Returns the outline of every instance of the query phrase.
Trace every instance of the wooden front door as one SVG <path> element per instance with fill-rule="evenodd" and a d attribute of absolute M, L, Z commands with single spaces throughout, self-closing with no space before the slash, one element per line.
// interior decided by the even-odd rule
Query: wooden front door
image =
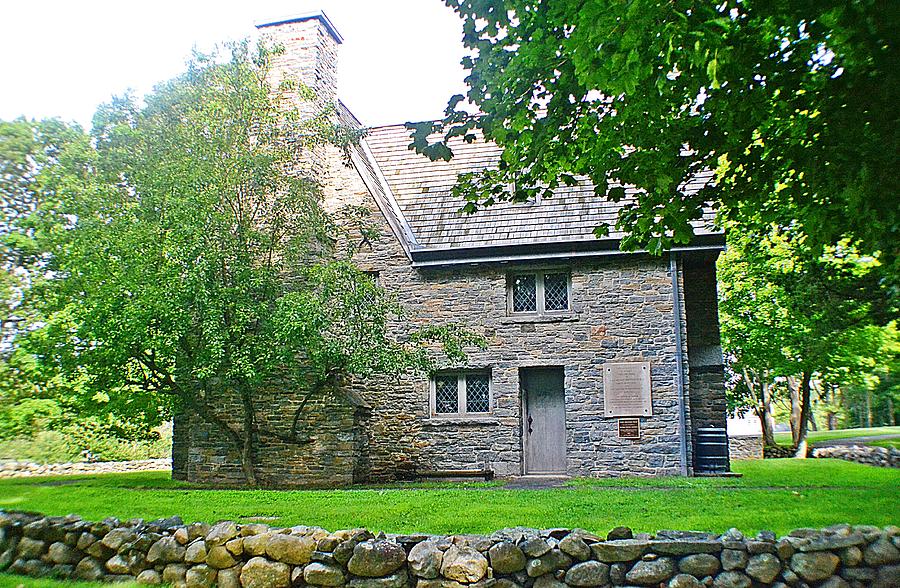
<path fill-rule="evenodd" d="M 564 373 L 562 368 L 533 368 L 520 370 L 520 378 L 523 401 L 525 469 L 525 474 L 566 474 L 566 442 L 564 388 Z"/>

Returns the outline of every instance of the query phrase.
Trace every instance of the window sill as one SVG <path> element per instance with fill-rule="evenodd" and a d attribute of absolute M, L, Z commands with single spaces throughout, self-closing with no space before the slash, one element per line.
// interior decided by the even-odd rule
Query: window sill
<path fill-rule="evenodd" d="M 488 416 L 484 417 L 432 417 L 427 419 L 422 423 L 424 427 L 446 427 L 469 426 L 496 426 L 500 424 L 498 419 Z"/>
<path fill-rule="evenodd" d="M 504 324 L 546 323 L 574 322 L 578 320 L 578 316 L 572 312 L 563 312 L 559 313 L 538 315 L 534 314 L 530 315 L 508 315 L 500 318 L 500 322 Z"/>

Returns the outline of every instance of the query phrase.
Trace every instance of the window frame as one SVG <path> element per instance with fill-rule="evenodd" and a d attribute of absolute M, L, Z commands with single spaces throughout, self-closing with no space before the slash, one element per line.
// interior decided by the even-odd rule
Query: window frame
<path fill-rule="evenodd" d="M 520 271 L 510 272 L 507 277 L 507 315 L 512 316 L 560 316 L 571 314 L 573 310 L 572 291 L 572 278 L 570 269 L 549 267 L 528 271 Z M 546 274 L 564 274 L 566 279 L 567 308 L 560 310 L 546 310 L 545 279 Z M 535 278 L 535 311 L 514 311 L 514 301 L 515 279 L 521 276 L 530 276 Z"/>
<path fill-rule="evenodd" d="M 429 379 L 429 412 L 430 418 L 437 419 L 447 418 L 451 419 L 468 418 L 472 419 L 487 418 L 493 415 L 494 403 L 494 389 L 491 369 L 472 369 L 470 370 L 455 370 L 434 372 Z M 436 408 L 437 378 L 456 376 L 457 386 L 457 413 L 437 413 Z M 468 376 L 481 376 L 487 378 L 488 392 L 488 412 L 467 412 Z"/>

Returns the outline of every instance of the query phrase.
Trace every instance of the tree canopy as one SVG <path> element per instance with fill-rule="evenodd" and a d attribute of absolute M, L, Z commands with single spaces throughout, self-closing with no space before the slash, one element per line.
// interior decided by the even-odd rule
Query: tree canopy
<path fill-rule="evenodd" d="M 847 237 L 865 253 L 878 253 L 895 281 L 898 249 L 897 162 L 900 144 L 897 121 L 900 9 L 888 0 L 762 2 L 754 0 L 727 0 L 717 3 L 635 1 L 444 0 L 463 20 L 468 92 L 451 98 L 443 121 L 412 124 L 414 149 L 436 159 L 453 157 L 446 140 L 457 135 L 473 141 L 476 129 L 504 149 L 499 167 L 461 180 L 459 188 L 469 200 L 468 211 L 506 198 L 521 202 L 582 176 L 592 179 L 599 195 L 621 200 L 625 184 L 639 188 L 635 200 L 626 202 L 615 225 L 626 233 L 623 249 L 645 248 L 656 253 L 692 238 L 691 224 L 707 201 L 744 226 L 796 223 L 815 246 L 832 245 Z M 697 192 L 688 191 L 685 185 L 702 170 L 716 170 L 716 180 Z M 465 100 L 478 108 L 478 115 L 465 112 Z"/>
<path fill-rule="evenodd" d="M 896 376 L 897 344 L 896 322 L 887 320 L 889 305 L 879 277 L 879 260 L 863 255 L 845 242 L 820 254 L 809 243 L 805 234 L 774 228 L 767 235 L 729 231 L 729 247 L 718 263 L 722 345 L 731 376 L 729 390 L 732 408 L 752 408 L 760 418 L 766 443 L 773 446 L 773 405 L 779 399 L 788 401 L 795 444 L 803 441 L 806 425 L 811 419 L 811 403 L 814 399 L 828 406 L 831 416 L 845 411 L 855 389 L 873 391 Z M 893 418 L 892 400 L 887 402 L 885 423 Z M 895 391 L 883 389 L 886 400 Z"/>
<path fill-rule="evenodd" d="M 296 114 L 296 104 L 283 98 L 286 90 L 312 100 L 312 92 L 289 81 L 275 89 L 268 84 L 269 53 L 241 42 L 224 55 L 196 56 L 184 74 L 159 86 L 141 103 L 128 95 L 98 109 L 91 134 L 66 126 L 73 138 L 52 162 L 28 164 L 28 191 L 35 206 L 21 210 L 18 234 L 26 235 L 42 261 L 30 271 L 20 306 L 33 317 L 17 331 L 15 344 L 51 372 L 82 375 L 81 387 L 89 397 L 174 408 L 197 416 L 217 426 L 239 452 L 247 483 L 258 484 L 254 467 L 256 447 L 270 440 L 303 444 L 301 404 L 290 430 L 269 430 L 255 419 L 261 392 L 274 382 L 290 382 L 294 389 L 309 381 L 311 394 L 351 376 L 427 369 L 439 357 L 461 358 L 464 345 L 479 340 L 454 325 L 396 328 L 401 309 L 391 296 L 351 264 L 344 245 L 360 227 L 336 223 L 322 210 L 317 182 L 300 166 L 311 149 L 329 143 L 344 147 L 355 135 L 333 124 L 330 111 L 311 118 Z M 225 398 L 238 398 L 239 415 L 222 413 Z"/>

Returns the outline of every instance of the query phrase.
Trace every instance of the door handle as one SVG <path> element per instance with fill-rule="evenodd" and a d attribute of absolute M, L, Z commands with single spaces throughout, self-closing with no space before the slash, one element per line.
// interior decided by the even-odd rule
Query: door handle
<path fill-rule="evenodd" d="M 528 432 L 529 434 L 533 432 L 532 426 L 533 420 L 533 419 L 530 415 L 527 420 L 528 426 Z"/>

